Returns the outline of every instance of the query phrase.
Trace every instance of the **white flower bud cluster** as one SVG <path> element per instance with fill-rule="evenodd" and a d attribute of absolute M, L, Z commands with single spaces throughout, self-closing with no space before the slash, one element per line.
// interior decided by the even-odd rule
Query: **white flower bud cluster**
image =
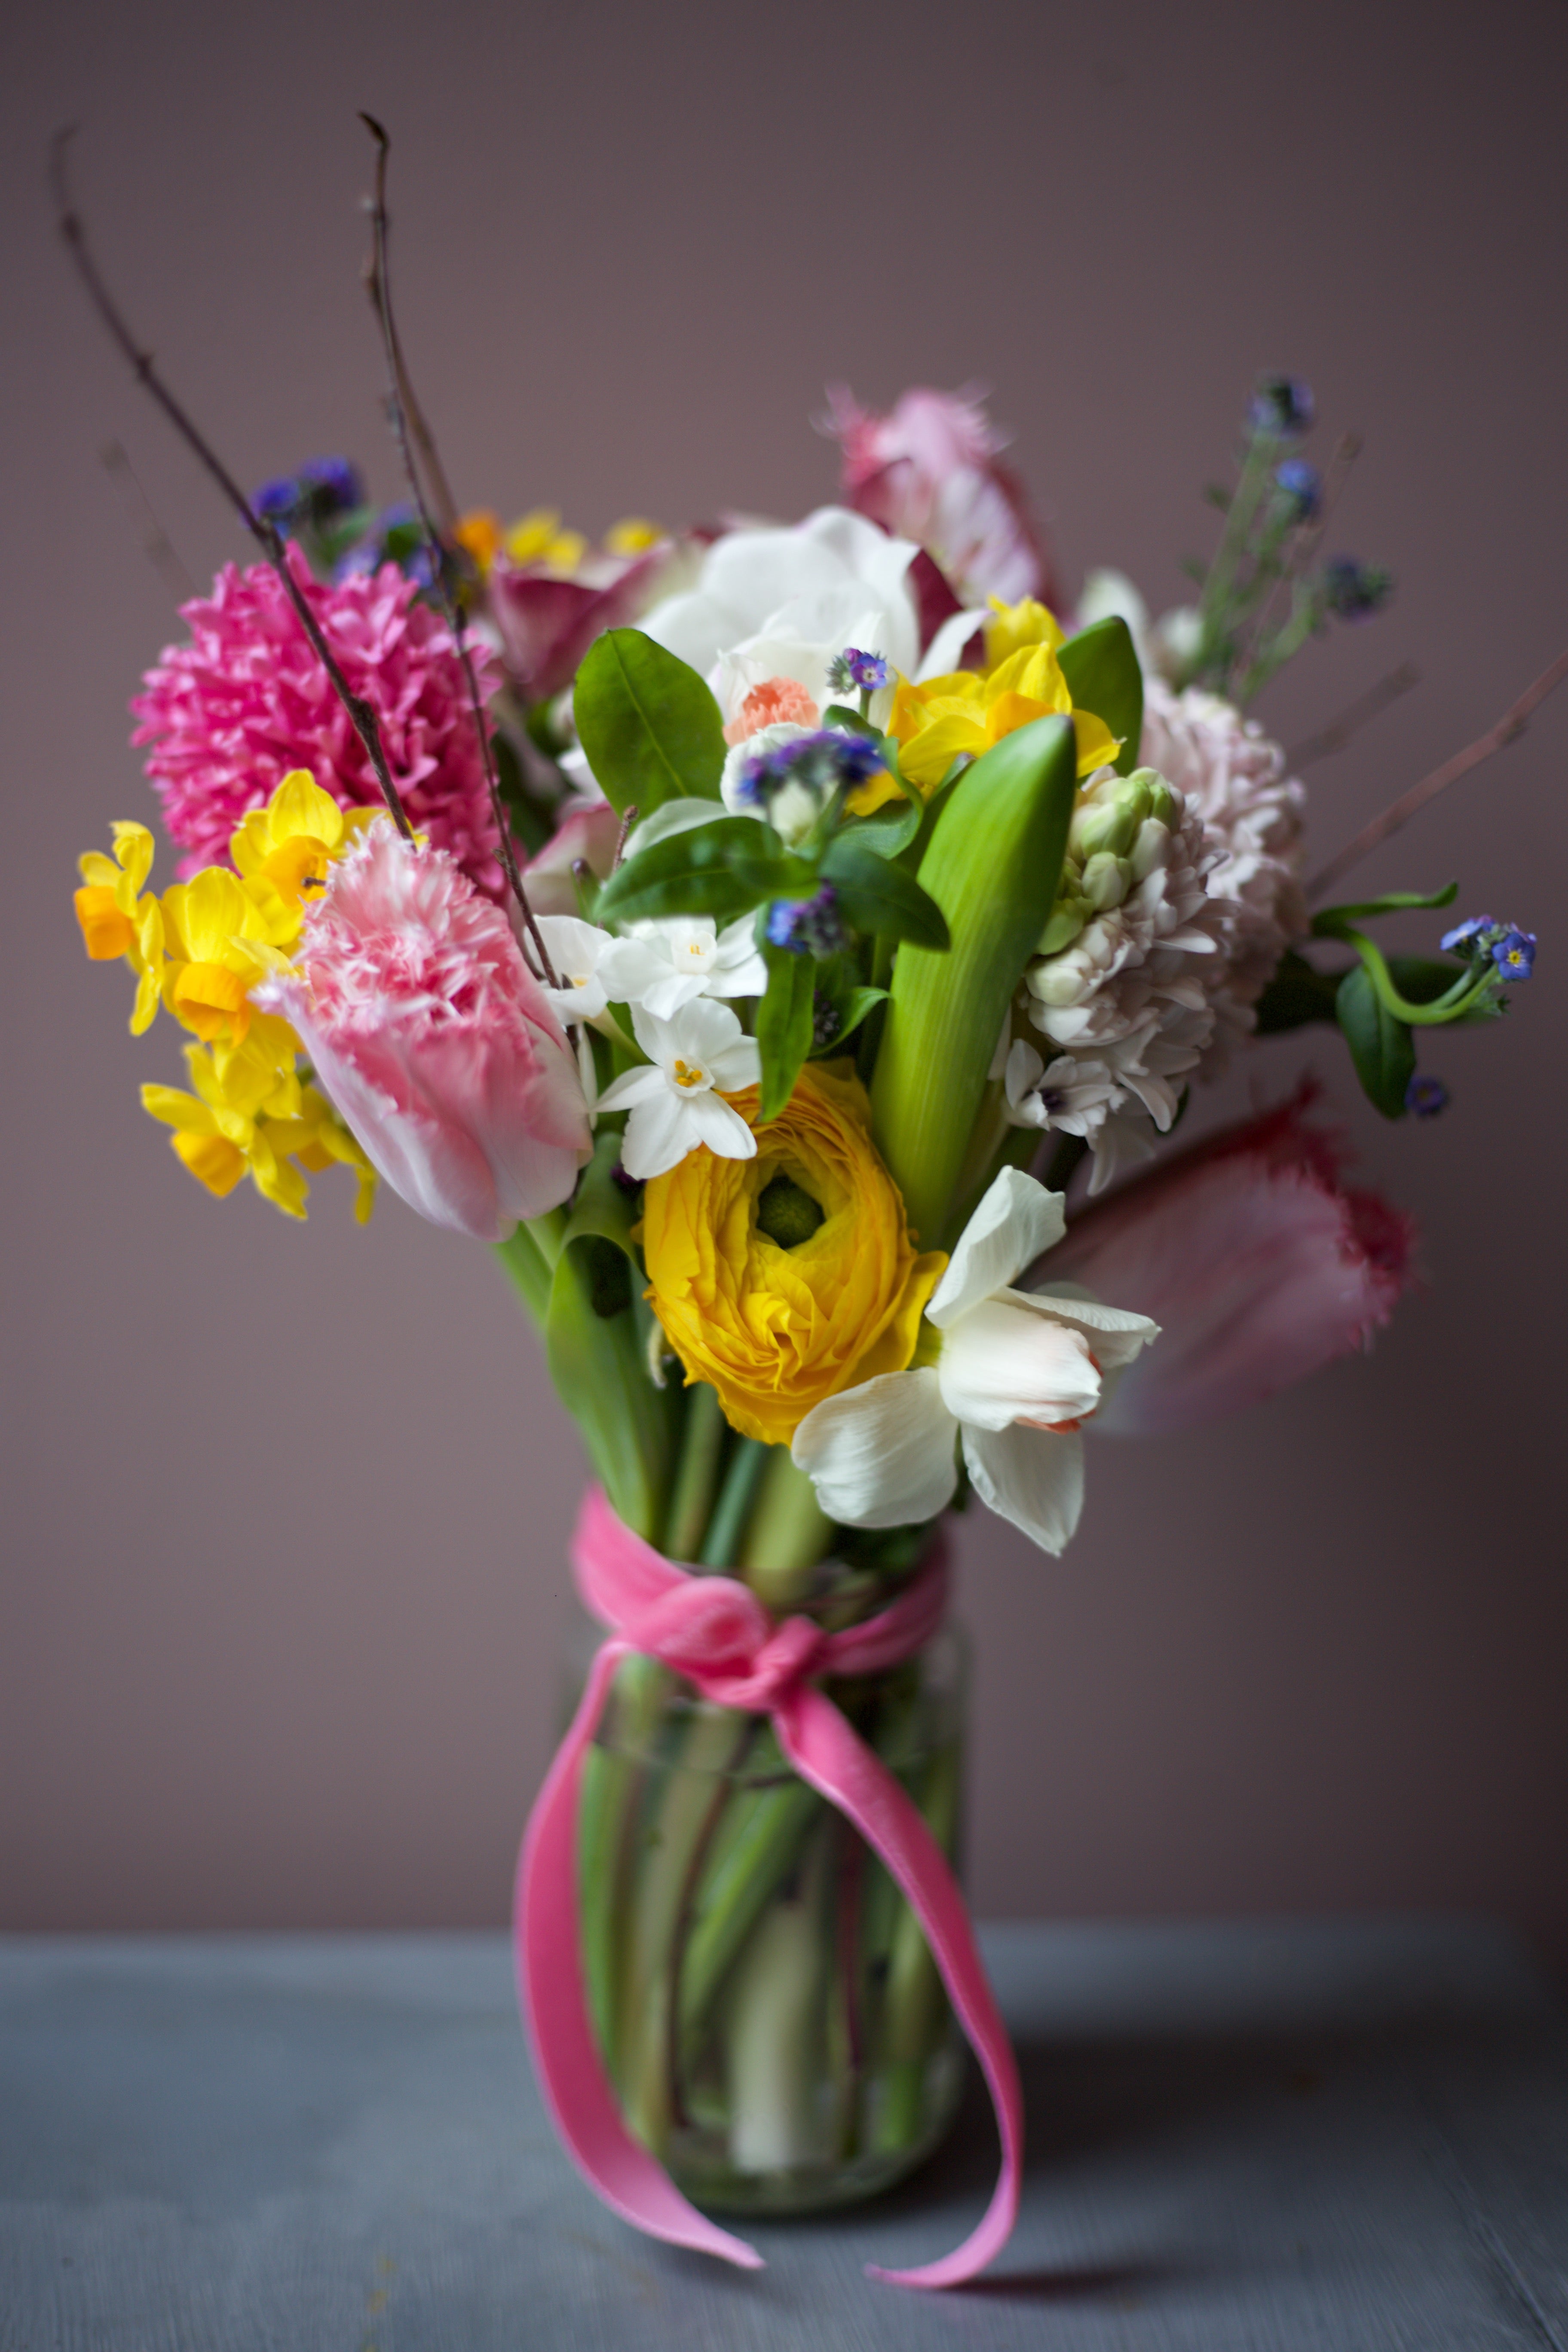
<path fill-rule="evenodd" d="M 1144 1115 L 1163 1133 L 1176 1116 L 1182 1076 L 1195 1068 L 1215 1034 L 1215 1000 L 1225 985 L 1224 913 L 1208 894 L 1208 875 L 1217 857 L 1197 813 L 1163 777 L 1146 766 L 1125 779 L 1103 769 L 1083 791 L 1072 823 L 1061 895 L 1026 982 L 1025 1007 L 1047 1050 L 1024 1036 L 1013 1042 L 1004 1074 L 1008 1116 L 1016 1122 L 1081 1135 L 1096 1154 L 1091 1190 L 1100 1190 L 1124 1159 L 1146 1156 L 1152 1147 Z"/>
<path fill-rule="evenodd" d="M 1286 773 L 1285 754 L 1257 725 L 1219 697 L 1195 688 L 1178 694 L 1157 677 L 1146 678 L 1142 754 L 1179 790 L 1203 822 L 1209 846 L 1219 854 L 1206 875 L 1206 890 L 1220 914 L 1225 984 L 1215 998 L 1218 1024 L 1205 1074 L 1218 1075 L 1228 1045 L 1252 1031 L 1254 1005 L 1287 947 L 1305 933 L 1309 919 L 1302 893 L 1304 787 Z"/>

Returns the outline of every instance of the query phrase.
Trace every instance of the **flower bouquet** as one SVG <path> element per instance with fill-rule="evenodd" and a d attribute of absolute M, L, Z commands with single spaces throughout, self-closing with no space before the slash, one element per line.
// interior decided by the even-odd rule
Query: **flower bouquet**
<path fill-rule="evenodd" d="M 129 821 L 83 863 L 76 908 L 89 956 L 130 963 L 137 1034 L 164 1013 L 186 1033 L 187 1086 L 142 1089 L 185 1170 L 219 1198 L 245 1181 L 291 1217 L 333 1164 L 352 1171 L 362 1220 L 383 1181 L 426 1218 L 499 1249 L 594 1469 L 573 1548 L 579 1590 L 605 1631 L 529 1829 L 519 1874 L 519 1980 L 542 2086 L 566 2147 L 602 2197 L 654 2235 L 755 2263 L 711 2210 L 784 2210 L 868 2194 L 919 2161 L 953 2112 L 963 2030 L 981 2060 L 1001 2129 L 1001 2179 L 972 2238 L 901 2282 L 939 2286 L 970 2276 L 1005 2242 L 1016 2201 L 1023 2119 L 1016 2070 L 956 1885 L 963 1659 L 945 1622 L 945 1514 L 979 1503 L 1059 1554 L 1083 1508 L 1086 1430 L 1178 1430 L 1270 1391 L 1369 1338 L 1408 1278 L 1408 1220 L 1342 1179 L 1340 1146 L 1309 1119 L 1310 1088 L 1242 1127 L 1164 1150 L 1196 1087 L 1258 1034 L 1325 1023 L 1387 1117 L 1442 1107 L 1415 1041 L 1449 1024 L 1494 1021 L 1532 966 L 1534 938 L 1487 917 L 1459 923 L 1429 958 L 1386 957 L 1367 927 L 1394 910 L 1447 907 L 1455 889 L 1327 906 L 1303 884 L 1304 790 L 1246 705 L 1309 637 L 1387 601 L 1386 573 L 1318 553 L 1332 488 L 1302 456 L 1312 404 L 1289 379 L 1258 385 L 1197 602 L 1152 623 L 1129 583 L 1097 574 L 1071 608 L 978 398 L 915 391 L 883 415 L 833 395 L 841 498 L 795 525 L 617 526 L 597 549 L 543 511 L 512 525 L 458 507 L 413 393 L 391 306 L 382 182 L 371 279 L 409 502 L 377 513 L 346 460 L 320 461 L 246 497 L 139 350 L 99 274 L 61 181 L 61 225 L 99 311 L 262 549 L 192 603 L 132 708 L 178 878 L 153 891 L 153 832 Z M 1409 813 L 1401 803 L 1323 881 Z"/>

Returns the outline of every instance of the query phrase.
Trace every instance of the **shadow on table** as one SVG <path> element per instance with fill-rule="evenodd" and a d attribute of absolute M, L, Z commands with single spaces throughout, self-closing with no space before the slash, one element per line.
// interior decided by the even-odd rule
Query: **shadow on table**
<path fill-rule="evenodd" d="M 1220 2140 L 1291 2135 L 1290 2116 L 1333 2084 L 1353 2081 L 1358 2095 L 1383 2102 L 1394 2080 L 1409 2088 L 1437 2070 L 1459 2042 L 1474 2056 L 1479 2024 L 1456 2018 L 1378 2021 L 1361 2029 L 1215 2032 L 1016 2042 L 1026 2109 L 1026 2182 L 1038 2194 L 1045 2174 L 1067 2189 L 1101 2162 L 1158 2166 L 1169 2176 Z M 1085 2257 L 1079 2243 L 1060 2263 L 1007 2269 L 1007 2260 L 956 2294 L 1058 2305 L 1104 2300 L 1130 2306 L 1163 2288 L 1196 2282 L 1206 2265 L 1188 2252 L 1110 2245 Z M 878 2200 L 877 2213 L 889 2221 L 957 2208 L 979 2212 L 995 2180 L 996 2142 L 989 2100 L 972 2063 L 958 2116 L 949 2137 L 914 2177 Z M 1519 2031 L 1495 2021 L 1480 2039 L 1499 2052 L 1520 2044 Z M 866 2230 L 864 2210 L 834 2218 L 846 2229 Z"/>

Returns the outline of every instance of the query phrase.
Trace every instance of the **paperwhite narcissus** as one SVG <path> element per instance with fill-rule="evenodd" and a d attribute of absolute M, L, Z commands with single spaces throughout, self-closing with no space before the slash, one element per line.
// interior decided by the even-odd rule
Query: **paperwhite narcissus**
<path fill-rule="evenodd" d="M 599 1112 L 630 1109 L 620 1157 L 628 1176 L 645 1181 L 668 1172 L 701 1143 L 720 1158 L 750 1159 L 757 1152 L 756 1139 L 747 1122 L 721 1097 L 759 1083 L 761 1053 L 755 1039 L 743 1035 L 738 1016 L 726 1005 L 700 997 L 665 1020 L 636 1005 L 632 1017 L 637 1038 L 650 1063 L 617 1076 L 598 1100 Z"/>
<path fill-rule="evenodd" d="M 1021 1171 L 1008 1168 L 996 1178 L 968 1223 L 925 1313 L 941 1344 L 935 1361 L 877 1378 L 825 1401 L 802 1421 L 793 1443 L 794 1460 L 812 1478 L 823 1510 L 840 1524 L 881 1528 L 918 1522 L 942 1511 L 956 1487 L 955 1439 L 981 1499 L 1050 1553 L 1059 1553 L 1074 1531 L 1081 1507 L 1083 1475 L 1079 1423 L 1096 1411 L 1110 1378 L 1159 1333 L 1150 1318 L 1064 1292 L 1024 1293 L 1012 1286 L 1021 1273 L 1063 1236 L 1064 1200 Z"/>

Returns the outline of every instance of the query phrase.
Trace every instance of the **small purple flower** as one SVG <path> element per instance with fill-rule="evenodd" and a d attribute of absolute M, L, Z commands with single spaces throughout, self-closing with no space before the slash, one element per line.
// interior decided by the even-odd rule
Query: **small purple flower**
<path fill-rule="evenodd" d="M 355 509 L 366 503 L 363 479 L 353 463 L 342 457 L 322 457 L 310 461 L 300 469 L 300 487 L 312 494 L 312 502 L 318 513 L 323 516 Z"/>
<path fill-rule="evenodd" d="M 255 493 L 251 503 L 258 517 L 281 524 L 293 517 L 300 504 L 300 484 L 292 478 L 278 478 L 264 483 Z"/>
<path fill-rule="evenodd" d="M 1501 936 L 1489 943 L 1492 960 L 1505 981 L 1517 982 L 1527 980 L 1531 976 L 1537 944 L 1536 936 L 1509 926 Z"/>
<path fill-rule="evenodd" d="M 819 987 L 814 991 L 813 1029 L 813 1046 L 819 1051 L 830 1045 L 838 1034 L 842 1026 L 842 1020 L 838 1010 L 826 992 Z"/>
<path fill-rule="evenodd" d="M 1412 1076 L 1407 1087 L 1405 1098 L 1406 1109 L 1418 1118 L 1431 1118 L 1441 1113 L 1449 1102 L 1448 1090 L 1443 1082 L 1436 1076 L 1418 1073 Z"/>
<path fill-rule="evenodd" d="M 1467 919 L 1443 936 L 1439 944 L 1444 951 L 1458 954 L 1468 953 L 1483 934 L 1494 931 L 1499 928 L 1488 914 Z"/>
<path fill-rule="evenodd" d="M 769 943 L 795 953 L 808 953 L 820 960 L 837 952 L 846 943 L 846 927 L 837 907 L 837 895 L 831 884 L 824 883 L 810 898 L 774 900 L 769 908 L 764 928 Z"/>
<path fill-rule="evenodd" d="M 1359 621 L 1372 617 L 1386 604 L 1394 592 L 1394 576 L 1384 569 L 1364 564 L 1351 557 L 1336 557 L 1325 565 L 1322 577 L 1326 608 L 1342 620 Z"/>
<path fill-rule="evenodd" d="M 1295 437 L 1306 433 L 1312 425 L 1315 411 L 1312 393 L 1303 382 L 1281 374 L 1261 377 L 1248 404 L 1248 421 L 1256 432 L 1281 437 Z"/>
<path fill-rule="evenodd" d="M 1283 502 L 1290 510 L 1291 520 L 1300 525 L 1316 518 L 1321 505 L 1321 478 L 1316 467 L 1304 459 L 1289 457 L 1276 468 L 1275 480 Z"/>
<path fill-rule="evenodd" d="M 839 786 L 851 790 L 883 770 L 885 763 L 877 745 L 868 737 L 826 728 L 749 756 L 742 764 L 732 791 L 743 805 L 764 809 L 771 797 L 788 782 L 800 782 L 824 800 Z"/>
<path fill-rule="evenodd" d="M 874 693 L 891 683 L 891 667 L 886 658 L 879 654 L 849 646 L 833 659 L 828 667 L 828 685 L 833 693 L 841 694 L 853 690 Z"/>

